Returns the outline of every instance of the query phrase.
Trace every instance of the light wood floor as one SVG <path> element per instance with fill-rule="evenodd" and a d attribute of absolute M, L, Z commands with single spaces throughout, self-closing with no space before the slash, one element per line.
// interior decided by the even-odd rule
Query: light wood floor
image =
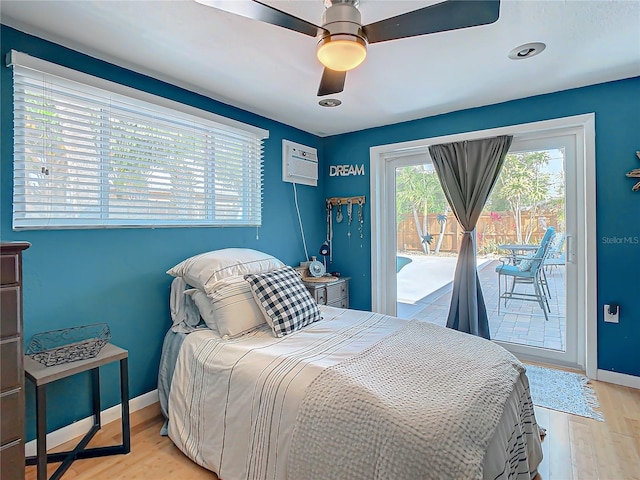
<path fill-rule="evenodd" d="M 640 390 L 594 381 L 594 385 L 605 418 L 603 422 L 536 407 L 536 414 L 539 424 L 547 428 L 547 435 L 543 443 L 544 459 L 539 470 L 541 480 L 640 480 Z M 167 437 L 160 437 L 159 431 L 163 421 L 157 403 L 131 415 L 132 435 L 132 451 L 129 455 L 80 460 L 73 463 L 62 479 L 91 480 L 141 479 L 164 480 L 216 480 L 216 475 L 194 464 L 177 449 Z M 120 422 L 114 422 L 105 426 L 92 440 L 92 446 L 120 443 Z M 26 467 L 26 480 L 36 480 L 35 467 Z M 71 449 L 77 441 L 60 447 L 59 451 Z M 58 464 L 51 464 L 48 473 L 49 477 Z"/>

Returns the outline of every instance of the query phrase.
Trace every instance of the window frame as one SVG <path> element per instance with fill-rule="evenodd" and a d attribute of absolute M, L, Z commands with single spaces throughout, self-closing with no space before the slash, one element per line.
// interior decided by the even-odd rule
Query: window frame
<path fill-rule="evenodd" d="M 116 200 L 101 193 L 92 206 L 92 213 L 77 214 L 72 210 L 67 218 L 47 218 L 47 213 L 35 219 L 25 219 L 27 206 L 19 205 L 18 196 L 29 195 L 28 177 L 18 178 L 18 167 L 31 163 L 26 158 L 26 141 L 17 139 L 21 119 L 16 118 L 17 100 L 13 99 L 14 121 L 14 191 L 13 230 L 40 230 L 114 228 L 134 228 L 242 226 L 256 227 L 262 224 L 263 154 L 263 141 L 269 137 L 269 131 L 188 105 L 78 71 L 12 50 L 7 55 L 7 65 L 24 71 L 29 70 L 42 77 L 43 86 L 48 78 L 63 84 L 76 85 L 88 95 L 87 104 L 102 99 L 103 95 L 91 97 L 94 93 L 99 92 L 116 103 L 125 102 L 139 118 L 149 119 L 150 131 L 156 134 L 155 125 L 180 125 L 171 134 L 173 139 L 184 123 L 188 129 L 193 124 L 193 145 L 182 148 L 199 157 L 197 166 L 205 168 L 202 175 L 195 177 L 194 184 L 198 182 L 201 194 L 197 195 L 199 202 L 191 201 L 197 196 L 185 197 L 194 211 L 182 220 L 177 208 L 167 207 L 162 219 L 149 212 L 149 218 L 142 218 L 140 212 L 134 214 L 136 199 L 128 206 L 126 200 Z M 233 208 L 241 213 L 241 218 L 234 218 L 215 201 L 216 196 L 225 195 L 222 186 L 234 185 L 214 178 L 214 169 L 234 167 L 235 173 L 234 182 L 243 184 L 229 191 L 238 197 Z M 106 148 L 94 147 L 101 153 L 86 163 L 99 168 L 100 173 L 95 173 L 94 184 L 108 182 L 109 169 L 111 152 L 108 138 Z M 226 160 L 216 160 L 212 155 L 212 150 L 222 145 L 226 148 L 235 147 L 235 152 L 226 154 Z M 154 180 L 148 175 L 138 197 L 152 197 Z M 143 170 L 141 165 L 153 158 L 150 153 L 140 155 L 132 170 L 134 174 Z M 167 161 L 165 167 L 177 169 L 186 157 Z M 169 204 L 176 200 L 171 196 L 182 191 L 171 183 L 168 196 Z M 125 212 L 114 218 L 115 213 L 107 211 L 116 202 Z M 147 205 L 158 206 L 163 205 L 159 199 L 147 199 Z M 98 202 L 101 213 L 97 218 L 95 202 Z M 105 125 L 113 125 L 113 118 L 107 118 Z M 163 168 L 155 166 L 161 177 Z M 144 143 L 135 143 L 133 147 L 141 147 Z M 48 154 L 42 154 L 41 159 L 49 158 Z M 172 143 L 158 143 L 163 146 Z M 115 117 L 109 113 L 106 117 Z"/>

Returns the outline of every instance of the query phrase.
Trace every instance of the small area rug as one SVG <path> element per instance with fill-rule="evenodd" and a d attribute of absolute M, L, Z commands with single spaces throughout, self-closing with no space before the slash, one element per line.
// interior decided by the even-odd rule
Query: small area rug
<path fill-rule="evenodd" d="M 527 375 L 530 384 L 531 394 L 534 405 L 598 420 L 604 421 L 602 414 L 593 409 L 599 408 L 596 393 L 588 383 L 588 378 L 579 374 L 552 369 L 531 365 L 526 365 Z"/>

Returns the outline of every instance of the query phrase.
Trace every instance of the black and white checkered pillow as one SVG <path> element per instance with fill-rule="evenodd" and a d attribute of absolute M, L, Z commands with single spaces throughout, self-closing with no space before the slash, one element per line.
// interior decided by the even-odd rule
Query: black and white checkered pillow
<path fill-rule="evenodd" d="M 288 265 L 279 269 L 257 274 L 249 274 L 244 276 L 250 285 L 253 294 L 267 321 L 272 328 L 275 337 L 281 337 L 312 323 L 322 319 L 319 309 L 316 302 L 305 287 L 296 271 Z"/>

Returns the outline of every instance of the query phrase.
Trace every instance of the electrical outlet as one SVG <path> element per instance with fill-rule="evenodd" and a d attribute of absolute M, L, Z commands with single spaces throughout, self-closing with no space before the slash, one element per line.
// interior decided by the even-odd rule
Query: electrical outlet
<path fill-rule="evenodd" d="M 604 304 L 604 322 L 613 323 L 619 323 L 619 319 L 620 307 L 619 305 L 612 305 Z"/>

